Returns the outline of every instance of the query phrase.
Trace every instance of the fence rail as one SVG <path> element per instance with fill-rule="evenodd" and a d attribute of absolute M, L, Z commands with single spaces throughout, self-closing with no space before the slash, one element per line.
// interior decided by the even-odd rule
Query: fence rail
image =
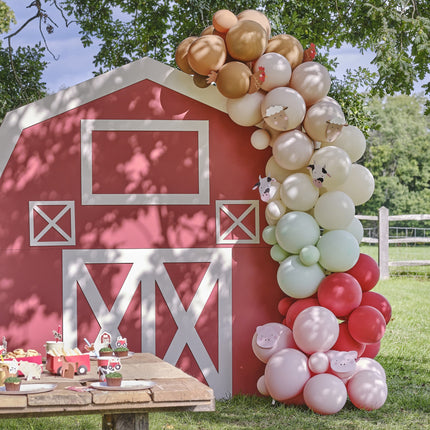
<path fill-rule="evenodd" d="M 390 222 L 397 221 L 430 221 L 430 214 L 389 215 L 389 211 L 386 207 L 381 207 L 378 212 L 378 216 L 357 215 L 358 219 L 363 220 L 376 221 L 378 226 L 377 231 L 377 237 L 363 237 L 362 243 L 378 244 L 378 261 L 381 279 L 389 279 L 389 267 L 394 266 L 425 266 L 430 265 L 430 260 L 421 260 L 389 261 L 389 244 L 396 244 L 419 243 L 430 243 L 430 237 L 425 237 L 426 231 L 424 231 L 424 236 L 420 237 L 415 236 L 407 237 L 400 237 L 390 238 Z M 408 227 L 395 227 L 398 229 L 403 229 L 407 232 Z M 417 229 L 411 228 L 415 230 L 415 234 Z"/>

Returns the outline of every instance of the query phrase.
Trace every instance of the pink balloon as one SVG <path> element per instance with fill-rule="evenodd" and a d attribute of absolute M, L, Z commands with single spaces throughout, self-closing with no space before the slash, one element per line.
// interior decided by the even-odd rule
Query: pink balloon
<path fill-rule="evenodd" d="M 264 396 L 268 396 L 269 394 L 265 382 L 265 378 L 263 374 L 257 381 L 257 389 L 261 395 L 262 394 Z"/>
<path fill-rule="evenodd" d="M 318 306 L 319 304 L 318 300 L 312 296 L 307 298 L 299 299 L 294 302 L 289 308 L 285 316 L 285 323 L 288 327 L 292 329 L 295 320 L 299 313 L 305 309 L 312 306 Z"/>
<path fill-rule="evenodd" d="M 365 344 L 372 344 L 381 340 L 385 332 L 386 326 L 385 318 L 384 317 L 379 310 L 371 306 L 365 305 L 361 305 L 354 310 L 350 315 L 348 319 L 348 330 L 352 337 L 358 342 Z"/>
<path fill-rule="evenodd" d="M 297 317 L 293 326 L 293 337 L 298 347 L 304 352 L 308 354 L 312 354 L 316 352 L 324 352 L 330 350 L 337 340 L 339 333 L 339 325 L 336 316 L 329 310 L 320 306 L 312 306 L 302 311 Z"/>
<path fill-rule="evenodd" d="M 344 383 L 337 377 L 330 374 L 324 373 L 312 377 L 305 385 L 303 394 L 306 405 L 315 412 L 324 415 L 335 414 L 341 410 L 345 404 L 347 399 L 347 390 Z"/>
<path fill-rule="evenodd" d="M 329 359 L 326 353 L 322 352 L 316 352 L 309 357 L 308 362 L 308 366 L 311 371 L 312 372 L 316 374 L 323 373 L 324 373 L 328 370 L 329 366 Z"/>
<path fill-rule="evenodd" d="M 295 349 L 287 348 L 278 352 L 271 357 L 267 363 L 265 370 L 265 384 L 270 395 L 274 400 L 283 401 L 294 398 L 300 394 L 311 375 L 308 368 L 306 355 L 300 351 Z"/>
<path fill-rule="evenodd" d="M 366 357 L 361 357 L 357 362 L 357 366 L 356 373 L 361 372 L 359 371 L 365 370 L 372 371 L 379 374 L 385 381 L 386 379 L 386 374 L 384 369 L 382 365 L 374 359 Z"/>
<path fill-rule="evenodd" d="M 349 381 L 347 385 L 347 390 L 350 400 L 357 408 L 369 411 L 378 409 L 383 406 L 386 400 L 388 392 L 387 385 L 385 379 L 376 372 L 369 370 L 362 370 L 355 374 Z"/>
<path fill-rule="evenodd" d="M 273 354 L 285 348 L 296 348 L 296 346 L 291 329 L 280 323 L 268 323 L 257 328 L 252 340 L 252 349 L 257 358 L 265 364 Z"/>

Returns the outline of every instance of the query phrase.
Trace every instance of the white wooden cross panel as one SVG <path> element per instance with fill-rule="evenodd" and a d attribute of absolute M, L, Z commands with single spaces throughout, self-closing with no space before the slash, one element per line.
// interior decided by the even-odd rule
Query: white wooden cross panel
<path fill-rule="evenodd" d="M 156 353 L 155 296 L 157 284 L 178 328 L 163 359 L 175 365 L 179 359 L 185 346 L 188 345 L 208 384 L 214 389 L 215 395 L 219 398 L 231 395 L 232 389 L 232 305 L 231 301 L 232 279 L 232 248 L 196 248 L 194 249 L 127 249 L 105 250 L 63 250 L 63 333 L 66 346 L 73 347 L 77 345 L 78 322 L 77 305 L 78 284 L 81 289 L 101 328 L 111 333 L 114 339 L 121 334 L 118 328 L 125 313 L 140 283 L 141 286 L 141 335 L 142 351 Z M 182 263 L 207 262 L 209 266 L 187 310 L 186 311 L 165 268 L 164 263 Z M 127 263 L 132 265 L 110 311 L 107 307 L 99 291 L 86 266 L 95 263 Z M 196 324 L 215 286 L 218 290 L 218 369 L 216 368 L 195 328 Z"/>

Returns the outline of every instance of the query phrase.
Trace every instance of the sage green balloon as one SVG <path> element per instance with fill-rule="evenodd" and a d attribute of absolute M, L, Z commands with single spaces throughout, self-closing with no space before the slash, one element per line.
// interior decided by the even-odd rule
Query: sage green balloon
<path fill-rule="evenodd" d="M 309 245 L 315 245 L 320 237 L 320 229 L 318 224 L 314 218 L 307 213 L 299 211 L 292 211 L 282 216 L 276 226 L 276 236 L 277 242 L 283 249 L 292 254 L 298 254 L 303 247 Z"/>
<path fill-rule="evenodd" d="M 277 243 L 276 236 L 276 226 L 266 226 L 263 231 L 262 233 L 262 237 L 265 243 L 269 245 L 274 245 Z"/>
<path fill-rule="evenodd" d="M 277 244 L 273 245 L 270 251 L 270 255 L 273 260 L 279 262 L 281 262 L 287 258 L 289 254 Z"/>
<path fill-rule="evenodd" d="M 317 247 L 316 247 L 312 245 L 309 245 L 302 248 L 299 255 L 300 259 L 300 260 L 305 266 L 309 266 L 318 263 L 318 261 L 320 257 L 320 253 Z"/>
<path fill-rule="evenodd" d="M 317 247 L 320 252 L 320 256 L 319 263 L 322 267 L 331 272 L 344 272 L 352 268 L 358 260 L 360 253 L 359 244 L 353 234 L 345 230 L 332 230 L 323 234 L 318 242 Z"/>
<path fill-rule="evenodd" d="M 288 257 L 280 263 L 277 273 L 277 281 L 282 291 L 289 296 L 298 299 L 309 297 L 316 293 L 320 282 L 325 278 L 325 274 L 319 264 L 315 264 L 308 266 L 302 264 L 298 255 L 293 255 Z"/>

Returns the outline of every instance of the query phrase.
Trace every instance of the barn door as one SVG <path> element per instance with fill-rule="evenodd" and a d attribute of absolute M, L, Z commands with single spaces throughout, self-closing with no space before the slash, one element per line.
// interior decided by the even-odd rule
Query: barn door
<path fill-rule="evenodd" d="M 232 248 L 197 248 L 193 249 L 126 249 L 104 250 L 63 250 L 63 330 L 65 343 L 69 348 L 78 344 L 78 287 L 81 290 L 101 328 L 111 333 L 114 339 L 120 335 L 119 325 L 137 289 L 141 285 L 141 339 L 142 351 L 155 353 L 157 337 L 156 328 L 156 287 L 160 291 L 172 317 L 176 323 L 177 329 L 167 349 L 163 358 L 175 366 L 184 348 L 188 346 L 208 384 L 214 389 L 215 395 L 219 398 L 231 395 L 232 391 L 232 304 L 231 300 L 232 280 Z M 107 306 L 94 279 L 88 269 L 88 265 L 97 263 L 110 264 L 129 263 L 130 269 L 111 307 Z M 170 263 L 198 263 L 207 263 L 207 269 L 195 290 L 195 294 L 187 307 L 184 306 L 166 267 Z M 214 289 L 217 289 L 218 340 L 216 339 L 218 352 L 217 363 L 213 362 L 195 326 Z"/>

